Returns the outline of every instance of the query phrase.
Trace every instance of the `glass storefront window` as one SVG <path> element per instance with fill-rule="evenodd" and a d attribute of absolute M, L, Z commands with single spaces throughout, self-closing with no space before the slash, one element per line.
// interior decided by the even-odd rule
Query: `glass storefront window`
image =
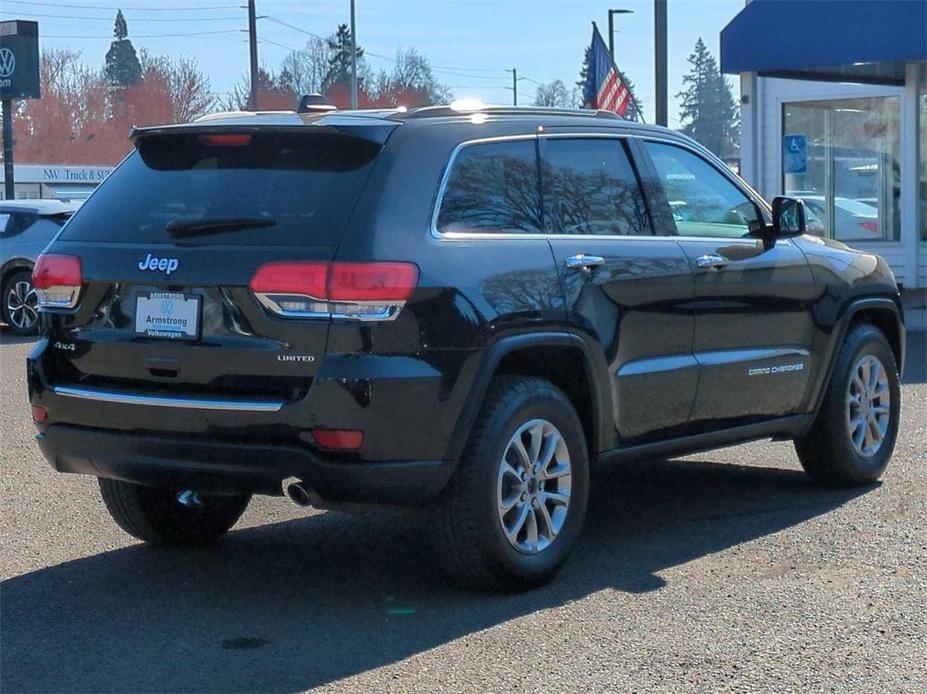
<path fill-rule="evenodd" d="M 921 63 L 918 70 L 918 137 L 919 147 L 918 170 L 918 201 L 920 238 L 927 241 L 927 63 Z"/>
<path fill-rule="evenodd" d="M 783 151 L 783 194 L 801 198 L 805 201 L 810 232 L 849 242 L 900 240 L 900 98 L 892 96 L 809 102 L 796 102 L 783 104 L 783 146 L 791 151 Z"/>

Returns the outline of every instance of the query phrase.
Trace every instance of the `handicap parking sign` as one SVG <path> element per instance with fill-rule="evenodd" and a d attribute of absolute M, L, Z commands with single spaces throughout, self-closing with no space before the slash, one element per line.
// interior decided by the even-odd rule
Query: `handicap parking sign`
<path fill-rule="evenodd" d="M 785 174 L 802 174 L 807 172 L 807 138 L 805 134 L 789 134 L 784 136 L 783 141 L 783 169 Z"/>

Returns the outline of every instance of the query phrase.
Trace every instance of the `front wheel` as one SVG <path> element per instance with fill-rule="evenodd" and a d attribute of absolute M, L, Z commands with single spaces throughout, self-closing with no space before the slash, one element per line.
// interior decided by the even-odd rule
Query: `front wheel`
<path fill-rule="evenodd" d="M 809 432 L 795 441 L 796 452 L 806 472 L 817 482 L 837 486 L 852 486 L 872 483 L 877 480 L 886 468 L 894 448 L 900 417 L 900 391 L 898 371 L 893 352 L 883 333 L 870 323 L 860 323 L 851 328 L 838 355 L 833 374 L 818 415 Z"/>
<path fill-rule="evenodd" d="M 527 589 L 551 580 L 565 560 L 579 534 L 586 511 L 589 489 L 589 463 L 583 427 L 568 397 L 550 383 L 540 378 L 508 376 L 496 380 L 469 440 L 467 449 L 445 491 L 432 508 L 430 525 L 439 555 L 450 575 L 461 584 L 482 589 L 514 591 Z"/>
<path fill-rule="evenodd" d="M 100 478 L 99 482 L 102 498 L 111 516 L 123 530 L 134 537 L 147 543 L 170 545 L 188 545 L 203 544 L 213 541 L 229 530 L 238 520 L 251 500 L 249 494 L 201 495 L 188 490 L 178 492 L 163 488 L 145 486 L 122 481 Z"/>

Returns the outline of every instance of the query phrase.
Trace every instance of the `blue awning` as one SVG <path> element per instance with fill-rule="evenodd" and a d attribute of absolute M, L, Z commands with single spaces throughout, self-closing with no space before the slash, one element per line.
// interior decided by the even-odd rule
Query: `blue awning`
<path fill-rule="evenodd" d="M 764 75 L 806 79 L 841 79 L 849 81 L 903 83 L 905 62 L 927 60 L 927 0 L 805 0 L 799 3 L 776 0 L 753 0 L 721 31 L 721 68 L 724 73 L 756 72 Z"/>

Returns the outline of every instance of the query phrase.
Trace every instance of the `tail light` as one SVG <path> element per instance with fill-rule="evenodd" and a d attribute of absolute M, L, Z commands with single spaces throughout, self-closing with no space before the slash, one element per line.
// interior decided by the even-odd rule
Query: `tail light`
<path fill-rule="evenodd" d="M 337 318 L 369 321 L 393 319 L 408 299 L 417 284 L 418 268 L 412 263 L 391 262 L 353 263 L 349 262 L 274 262 L 261 265 L 252 278 L 249 285 L 259 301 L 275 314 L 290 318 Z"/>
<path fill-rule="evenodd" d="M 870 232 L 877 233 L 879 230 L 879 223 L 876 221 L 863 221 L 859 222 L 859 226 L 866 230 Z"/>
<path fill-rule="evenodd" d="M 33 271 L 32 282 L 37 294 L 39 306 L 49 308 L 72 308 L 77 305 L 82 284 L 82 267 L 80 258 L 74 256 L 50 254 L 43 254 L 39 256 Z"/>

